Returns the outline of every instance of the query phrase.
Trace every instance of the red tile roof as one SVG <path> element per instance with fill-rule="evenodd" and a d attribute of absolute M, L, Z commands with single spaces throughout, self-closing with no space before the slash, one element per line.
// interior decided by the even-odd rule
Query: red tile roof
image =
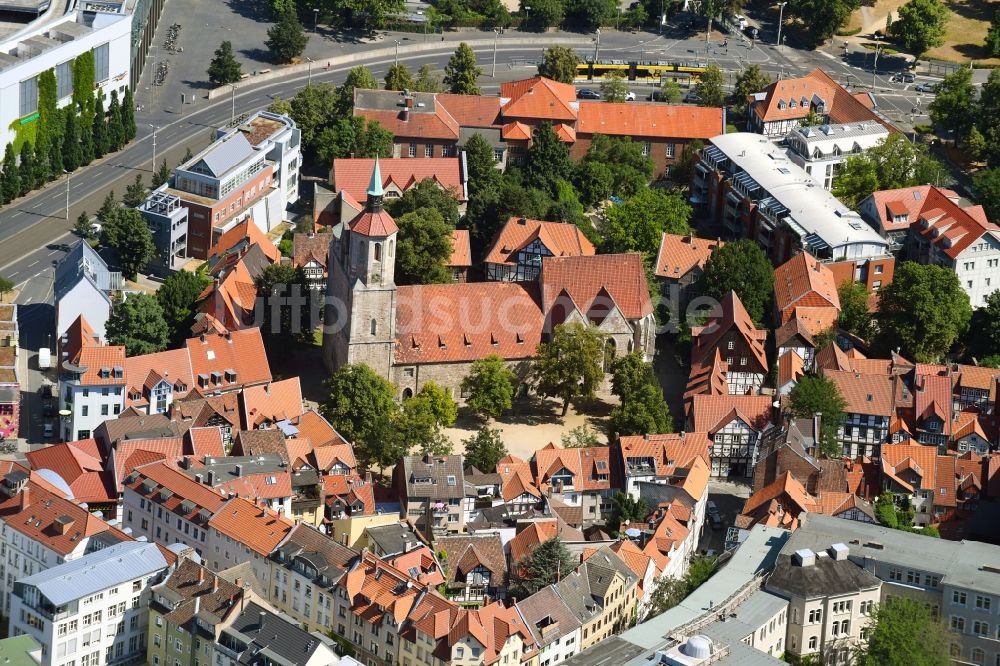
<path fill-rule="evenodd" d="M 696 395 L 693 399 L 691 414 L 693 430 L 712 434 L 737 418 L 743 421 L 750 427 L 759 432 L 763 430 L 771 420 L 773 396 L 733 395 Z"/>
<path fill-rule="evenodd" d="M 182 348 L 127 358 L 125 364 L 125 376 L 129 392 L 133 391 L 141 395 L 144 401 L 148 401 L 153 388 L 162 381 L 166 381 L 171 387 L 174 400 L 179 400 L 188 394 L 195 386 L 188 349 Z M 126 406 L 136 401 L 127 399 Z"/>
<path fill-rule="evenodd" d="M 686 275 L 696 268 L 701 269 L 707 261 L 714 249 L 725 245 L 722 241 L 703 239 L 697 238 L 691 235 L 680 235 L 664 233 L 662 237 L 655 265 L 656 276 L 676 280 Z"/>
<path fill-rule="evenodd" d="M 231 249 L 242 241 L 246 241 L 247 247 L 258 244 L 273 264 L 279 262 L 281 258 L 280 252 L 261 229 L 253 222 L 252 218 L 248 218 L 222 234 L 210 250 L 209 256 L 217 256 Z"/>
<path fill-rule="evenodd" d="M 575 224 L 534 220 L 521 217 L 510 217 L 503 227 L 494 238 L 484 263 L 504 264 L 502 263 L 516 264 L 518 252 L 529 245 L 537 239 L 554 257 L 594 255 L 597 250 Z"/>
<path fill-rule="evenodd" d="M 832 271 L 807 252 L 801 252 L 774 270 L 775 307 L 782 315 L 782 322 L 786 321 L 793 315 L 793 308 L 799 305 L 814 307 L 833 307 L 839 311 L 840 303 L 836 283 Z"/>
<path fill-rule="evenodd" d="M 824 370 L 822 374 L 834 382 L 846 403 L 845 412 L 849 414 L 853 413 L 869 415 L 891 416 L 893 412 L 893 388 L 892 379 L 887 375 L 880 375 L 864 374 L 847 371 Z"/>
<path fill-rule="evenodd" d="M 668 105 L 652 103 L 614 103 L 593 101 L 581 102 L 576 127 L 577 135 L 604 134 L 614 136 L 626 136 L 642 139 L 670 138 L 707 140 L 724 132 L 724 116 L 721 108 L 686 105 Z"/>
<path fill-rule="evenodd" d="M 387 237 L 397 232 L 398 228 L 392 217 L 385 209 L 374 212 L 366 210 L 353 220 L 351 221 L 350 226 L 351 231 L 360 235 L 372 237 Z"/>
<path fill-rule="evenodd" d="M 221 429 L 215 425 L 211 427 L 192 427 L 185 434 L 186 443 L 189 448 L 191 455 L 201 458 L 204 457 L 223 457 L 225 454 Z"/>
<path fill-rule="evenodd" d="M 579 104 L 576 100 L 576 90 L 573 85 L 558 82 L 539 76 L 528 79 L 502 83 L 500 89 L 503 116 L 507 118 L 523 118 L 532 120 L 573 121 L 577 119 L 577 108 Z"/>
<path fill-rule="evenodd" d="M 506 359 L 532 358 L 540 341 L 543 324 L 542 312 L 535 298 L 533 286 L 503 282 L 438 284 L 436 285 L 404 286 L 397 289 L 395 358 L 397 364 L 472 361 L 495 353 Z"/>
<path fill-rule="evenodd" d="M 534 476 L 530 464 L 512 455 L 507 455 L 497 463 L 496 471 L 501 479 L 501 495 L 505 501 L 509 502 L 525 494 L 540 499 L 542 494 L 535 484 Z"/>
<path fill-rule="evenodd" d="M 452 232 L 452 251 L 451 256 L 447 262 L 447 266 L 455 268 L 467 268 L 472 266 L 472 258 L 470 234 L 468 229 L 463 230 L 457 229 Z"/>
<path fill-rule="evenodd" d="M 804 362 L 801 356 L 795 351 L 788 351 L 779 357 L 778 362 L 778 387 L 783 386 L 793 381 L 798 381 L 804 373 Z"/>
<path fill-rule="evenodd" d="M 702 362 L 711 354 L 715 353 L 722 338 L 732 329 L 736 330 L 752 353 L 759 367 L 768 368 L 764 346 L 767 333 L 755 327 L 753 322 L 735 291 L 731 291 L 723 297 L 717 316 L 713 316 L 704 326 L 691 329 L 694 339 L 691 356 L 693 365 Z"/>
<path fill-rule="evenodd" d="M 497 97 L 491 97 L 476 95 L 464 95 L 445 93 L 436 95 L 436 101 L 461 127 L 490 128 L 496 127 L 500 122 L 500 104 L 501 100 Z"/>
<path fill-rule="evenodd" d="M 798 517 L 804 512 L 815 512 L 818 507 L 813 497 L 808 494 L 803 486 L 789 471 L 785 472 L 769 485 L 754 493 L 747 499 L 741 514 L 751 519 L 750 524 L 760 522 L 771 524 L 776 520 L 777 524 L 792 529 L 798 526 Z M 767 508 L 772 502 L 777 502 L 780 507 Z M 759 512 L 767 507 L 765 515 Z"/>
<path fill-rule="evenodd" d="M 329 245 L 332 239 L 332 233 L 294 233 L 293 239 L 292 264 L 299 269 L 314 261 L 326 270 Z"/>
<path fill-rule="evenodd" d="M 441 104 L 437 104 L 432 112 L 419 112 L 411 110 L 404 121 L 402 111 L 366 109 L 355 107 L 354 115 L 363 117 L 370 121 L 377 121 L 384 128 L 392 132 L 395 137 L 409 137 L 457 141 L 459 137 L 459 125 Z"/>
<path fill-rule="evenodd" d="M 152 461 L 165 460 L 171 462 L 175 461 L 183 456 L 183 438 L 179 437 L 157 439 L 122 439 L 115 444 L 112 452 L 114 479 L 118 492 L 121 490 L 123 480 L 135 467 L 146 464 Z"/>
<path fill-rule="evenodd" d="M 27 459 L 33 470 L 49 469 L 58 474 L 67 484 L 72 492 L 74 501 L 90 503 L 106 503 L 118 500 L 110 474 L 104 471 L 103 462 L 96 440 L 88 439 L 49 446 L 26 454 Z"/>
<path fill-rule="evenodd" d="M 209 525 L 223 534 L 244 545 L 266 558 L 285 537 L 294 525 L 290 520 L 278 515 L 270 509 L 261 507 L 243 498 L 233 498 L 226 502 L 209 521 Z"/>
<path fill-rule="evenodd" d="M 543 259 L 540 279 L 543 309 L 548 314 L 555 302 L 566 294 L 580 311 L 591 319 L 600 321 L 610 310 L 612 306 L 617 306 L 626 319 L 640 319 L 653 313 L 652 303 L 646 286 L 645 269 L 639 253 L 570 257 L 547 257 Z"/>
<path fill-rule="evenodd" d="M 918 185 L 912 187 L 878 191 L 872 193 L 872 199 L 876 213 L 884 230 L 889 231 L 905 230 L 915 223 L 920 212 L 924 207 L 931 190 L 937 190 L 942 197 L 957 203 L 959 195 L 953 191 L 939 188 L 929 185 Z M 895 222 L 893 217 L 906 215 L 906 220 Z"/>
<path fill-rule="evenodd" d="M 947 456 L 938 456 L 936 447 L 917 444 L 884 444 L 881 449 L 882 472 L 889 475 L 900 482 L 899 476 L 905 470 L 913 470 L 920 479 L 920 489 L 936 491 L 938 460 Z M 907 482 L 903 481 L 904 486 L 910 486 Z M 937 499 L 935 492 L 935 504 Z"/>
<path fill-rule="evenodd" d="M 566 450 L 551 443 L 536 451 L 533 458 L 534 478 L 534 485 L 544 492 L 550 485 L 550 478 L 564 468 L 571 472 L 574 478 L 574 489 L 579 491 L 611 490 L 610 447 L 571 448 Z M 602 481 L 599 476 L 605 477 Z"/>
<path fill-rule="evenodd" d="M 449 192 L 459 201 L 464 201 L 466 196 L 461 169 L 461 161 L 459 157 L 448 157 L 424 158 L 379 158 L 379 164 L 383 187 L 387 189 L 392 185 L 404 192 L 425 179 L 430 179 Z M 334 160 L 331 172 L 331 183 L 335 191 L 346 191 L 354 200 L 362 202 L 366 200 L 374 166 L 374 158 L 343 158 Z"/>
<path fill-rule="evenodd" d="M 304 409 L 299 377 L 286 379 L 246 388 L 241 392 L 242 404 L 243 428 L 247 430 L 256 428 L 267 422 L 275 423 L 285 420 L 296 420 L 303 414 Z"/>
<path fill-rule="evenodd" d="M 197 384 L 198 375 L 207 374 L 210 380 L 213 372 L 223 373 L 223 384 L 217 386 L 210 384 L 207 389 L 201 389 L 205 393 L 217 390 L 227 390 L 239 386 L 246 386 L 271 381 L 271 374 L 259 327 L 230 332 L 228 335 L 206 335 L 185 341 L 190 354 L 192 371 Z M 226 383 L 224 374 L 226 370 L 235 370 L 237 374 L 235 383 L 231 384 Z"/>
<path fill-rule="evenodd" d="M 79 352 L 76 365 L 81 366 L 84 370 L 79 383 L 83 385 L 121 385 L 125 384 L 124 376 L 115 377 L 114 369 L 119 368 L 123 374 L 126 359 L 124 346 L 84 346 Z"/>
<path fill-rule="evenodd" d="M 324 447 L 333 444 L 348 444 L 326 419 L 313 410 L 308 410 L 302 414 L 297 424 L 299 431 L 299 436 L 309 439 L 316 448 Z"/>
<path fill-rule="evenodd" d="M 706 432 L 686 432 L 684 433 L 627 436 L 620 438 L 621 451 L 627 467 L 629 458 L 653 458 L 655 476 L 662 477 L 673 475 L 677 469 L 690 468 L 699 457 L 703 460 L 710 460 L 711 442 Z"/>

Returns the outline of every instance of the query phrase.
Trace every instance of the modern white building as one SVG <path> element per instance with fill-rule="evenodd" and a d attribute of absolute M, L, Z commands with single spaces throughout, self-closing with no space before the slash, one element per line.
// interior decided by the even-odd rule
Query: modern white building
<path fill-rule="evenodd" d="M 53 287 L 56 312 L 56 338 L 61 339 L 78 317 L 83 316 L 95 336 L 102 341 L 105 336 L 105 327 L 111 311 L 113 293 L 123 288 L 122 273 L 110 271 L 102 258 L 85 241 L 81 240 L 56 264 Z"/>
<path fill-rule="evenodd" d="M 85 346 L 73 357 L 61 362 L 59 380 L 59 410 L 70 412 L 61 421 L 62 439 L 66 441 L 88 439 L 102 423 L 117 416 L 124 410 L 126 397 L 125 346 Z"/>
<path fill-rule="evenodd" d="M 30 635 L 42 645 L 42 666 L 75 664 L 90 666 L 145 661 L 147 634 L 147 616 L 151 586 L 160 582 L 167 569 L 167 563 L 159 547 L 153 543 L 134 541 L 115 545 L 17 581 L 13 587 L 10 635 Z"/>
<path fill-rule="evenodd" d="M 813 177 L 815 181 L 827 190 L 831 189 L 836 167 L 852 155 L 858 155 L 884 141 L 889 135 L 889 130 L 882 124 L 873 120 L 850 124 L 826 124 L 819 126 L 809 126 L 796 128 L 788 133 L 785 138 L 789 158 Z"/>
<path fill-rule="evenodd" d="M 298 174 L 301 161 L 301 132 L 290 117 L 266 111 L 259 111 L 250 116 L 237 118 L 235 123 L 216 129 L 216 140 L 237 132 L 243 134 L 256 151 L 264 153 L 267 159 L 273 163 L 273 180 L 278 190 L 281 209 L 285 210 L 287 206 L 298 201 L 299 195 L 299 181 Z"/>
<path fill-rule="evenodd" d="M 121 99 L 131 79 L 131 64 L 132 17 L 126 10 L 126 2 L 80 2 L 79 7 L 54 20 L 41 19 L 0 42 L 0 147 L 14 141 L 20 128 L 25 128 L 38 120 L 38 74 L 54 68 L 57 82 L 58 104 L 61 108 L 70 103 L 73 90 L 72 67 L 75 58 L 88 51 L 94 51 L 96 92 L 109 100 L 112 91 L 116 91 Z"/>

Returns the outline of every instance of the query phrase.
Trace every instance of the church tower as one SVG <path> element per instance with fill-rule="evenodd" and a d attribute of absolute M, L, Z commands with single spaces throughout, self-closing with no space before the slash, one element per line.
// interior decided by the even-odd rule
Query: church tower
<path fill-rule="evenodd" d="M 398 229 L 393 219 L 383 208 L 384 193 L 378 158 L 376 158 L 367 194 L 365 210 L 349 223 L 334 229 L 334 239 L 330 247 L 326 315 L 327 329 L 324 335 L 327 362 L 332 372 L 347 363 L 365 363 L 381 376 L 390 379 L 390 370 L 395 341 L 396 286 L 394 280 L 394 256 Z"/>

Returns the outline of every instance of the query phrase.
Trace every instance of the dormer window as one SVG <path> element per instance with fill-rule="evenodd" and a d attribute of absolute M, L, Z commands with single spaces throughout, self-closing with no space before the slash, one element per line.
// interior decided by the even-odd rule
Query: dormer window
<path fill-rule="evenodd" d="M 797 103 L 794 99 L 790 101 L 789 106 L 791 108 L 796 108 L 798 104 Z"/>
<path fill-rule="evenodd" d="M 114 378 L 118 379 L 123 378 L 123 368 L 120 366 L 116 366 L 113 370 L 113 374 Z"/>
<path fill-rule="evenodd" d="M 209 378 L 207 374 L 201 372 L 198 376 L 198 386 L 202 388 L 206 388 L 209 382 Z"/>
<path fill-rule="evenodd" d="M 237 374 L 234 369 L 227 369 L 224 371 L 226 383 L 236 383 Z"/>
<path fill-rule="evenodd" d="M 110 369 L 105 367 L 106 368 L 101 368 L 99 372 L 99 375 L 101 379 L 106 379 L 110 377 L 111 370 Z"/>
<path fill-rule="evenodd" d="M 211 380 L 213 385 L 218 385 L 222 383 L 222 373 L 218 371 L 213 371 L 211 374 Z"/>
<path fill-rule="evenodd" d="M 786 104 L 783 100 L 779 100 L 778 104 L 778 108 L 779 110 L 783 110 L 786 108 Z"/>

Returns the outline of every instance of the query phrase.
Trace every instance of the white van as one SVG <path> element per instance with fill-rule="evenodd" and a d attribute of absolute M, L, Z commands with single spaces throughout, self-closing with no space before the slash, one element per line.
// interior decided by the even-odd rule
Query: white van
<path fill-rule="evenodd" d="M 49 348 L 40 348 L 38 354 L 38 365 L 39 369 L 48 369 L 51 364 L 51 354 Z"/>

